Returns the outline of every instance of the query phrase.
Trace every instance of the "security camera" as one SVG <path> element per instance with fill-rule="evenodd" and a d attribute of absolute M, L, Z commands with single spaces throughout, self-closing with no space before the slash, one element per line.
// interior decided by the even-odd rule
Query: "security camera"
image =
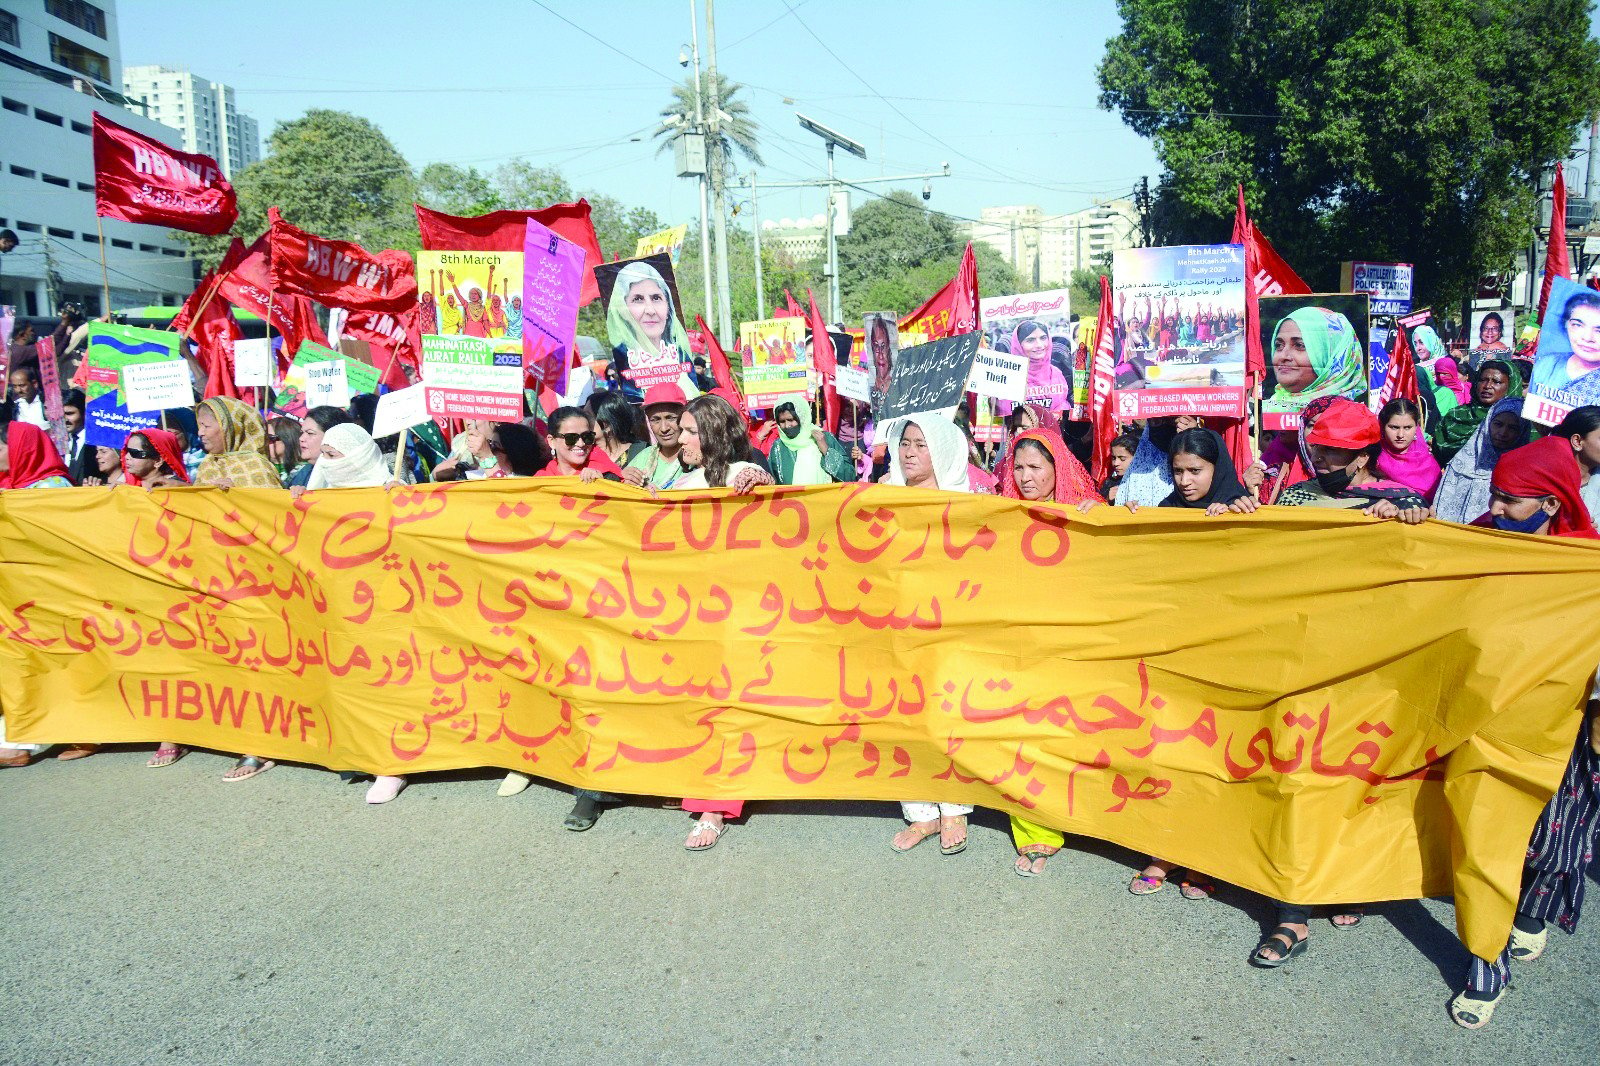
<path fill-rule="evenodd" d="M 678 58 L 678 64 L 682 67 L 686 68 L 689 64 L 691 58 L 687 50 L 681 49 Z"/>
<path fill-rule="evenodd" d="M 931 181 L 925 181 L 922 191 L 922 198 L 926 201 L 931 200 L 932 190 Z"/>

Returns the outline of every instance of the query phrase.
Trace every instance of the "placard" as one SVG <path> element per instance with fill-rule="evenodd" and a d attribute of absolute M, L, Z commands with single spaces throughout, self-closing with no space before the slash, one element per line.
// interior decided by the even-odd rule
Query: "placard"
<path fill-rule="evenodd" d="M 584 272 L 584 251 L 578 245 L 559 236 L 531 217 L 526 221 L 523 260 L 523 292 L 521 300 L 513 299 L 513 308 L 520 316 L 525 370 L 541 386 L 563 392 L 570 365 Z"/>
<path fill-rule="evenodd" d="M 351 395 L 345 364 L 339 361 L 322 361 L 305 364 L 305 402 L 308 409 L 322 406 L 349 407 Z"/>
<path fill-rule="evenodd" d="M 638 238 L 634 255 L 636 259 L 659 253 L 666 253 L 674 267 L 678 263 L 687 232 L 687 224 L 678 225 Z"/>
<path fill-rule="evenodd" d="M 887 312 L 874 312 L 864 315 L 860 366 L 869 374 L 869 402 L 874 409 L 880 406 L 887 393 L 902 343 L 897 316 Z"/>
<path fill-rule="evenodd" d="M 1413 292 L 1413 266 L 1406 263 L 1382 263 L 1362 261 L 1348 261 L 1341 264 L 1341 287 L 1348 292 L 1369 294 L 1372 298 L 1370 313 L 1374 315 L 1403 315 L 1411 311 Z"/>
<path fill-rule="evenodd" d="M 1115 332 L 1116 342 L 1115 411 L 1120 420 L 1183 415 L 1240 418 L 1244 416 L 1245 322 L 1244 252 L 1240 244 L 1120 249 L 1113 253 Z"/>
<path fill-rule="evenodd" d="M 835 370 L 835 387 L 838 395 L 859 403 L 870 404 L 871 398 L 872 375 L 866 370 L 859 367 L 840 364 Z"/>
<path fill-rule="evenodd" d="M 1260 338 L 1266 363 L 1266 376 L 1263 382 L 1262 425 L 1266 431 L 1299 429 L 1302 410 L 1315 399 L 1336 395 L 1364 403 L 1368 397 L 1370 376 L 1368 354 L 1370 331 L 1368 312 L 1370 298 L 1366 293 L 1304 294 L 1259 297 Z"/>
<path fill-rule="evenodd" d="M 641 258 L 602 264 L 593 269 L 605 308 L 607 337 L 615 353 L 619 348 L 623 354 L 617 365 L 630 385 L 623 390 L 635 402 L 648 386 L 677 381 L 677 374 L 668 373 L 674 360 L 681 364 L 684 373 L 692 369 L 692 350 L 679 313 L 681 307 L 670 258 L 663 252 Z"/>
<path fill-rule="evenodd" d="M 169 408 L 190 407 L 195 403 L 193 381 L 187 361 L 177 359 L 127 365 L 122 372 L 122 397 L 124 405 L 130 413 L 160 412 Z"/>
<path fill-rule="evenodd" d="M 975 355 L 966 391 L 989 397 L 1020 403 L 1030 395 L 1029 384 L 1030 359 L 1027 355 L 1002 352 L 981 346 Z M 1066 393 L 1054 393 L 1040 396 L 1041 401 L 1055 395 L 1065 401 Z"/>
<path fill-rule="evenodd" d="M 378 390 L 378 371 L 369 364 L 345 356 L 323 345 L 308 340 L 302 342 L 293 361 L 279 386 L 277 399 L 280 409 L 295 417 L 303 417 L 309 407 L 316 407 L 317 403 L 307 403 L 308 386 L 307 367 L 316 363 L 338 362 L 344 367 L 345 401 L 330 406 L 348 406 L 350 396 L 361 394 L 375 394 Z M 331 380 L 331 371 L 323 371 L 324 381 Z"/>
<path fill-rule="evenodd" d="M 1575 407 L 1600 404 L 1600 293 L 1565 278 L 1556 277 L 1553 282 L 1541 328 L 1523 417 L 1544 425 L 1556 425 Z"/>
<path fill-rule="evenodd" d="M 1070 316 L 1070 292 L 1066 288 L 980 299 L 979 307 L 986 348 L 998 353 L 1010 353 L 1022 359 L 1025 371 L 1023 395 L 1002 395 L 996 392 L 983 393 L 1010 401 L 1026 401 L 1038 404 L 1053 412 L 1065 412 L 1072 404 L 1074 331 Z"/>
<path fill-rule="evenodd" d="M 811 361 L 806 342 L 806 319 L 798 317 L 787 317 L 741 323 L 739 348 L 743 365 L 743 385 L 747 407 L 751 411 L 769 409 L 784 396 L 805 391 L 810 379 Z"/>
<path fill-rule="evenodd" d="M 90 322 L 83 369 L 86 381 L 85 445 L 121 449 L 128 433 L 136 430 L 159 427 L 160 414 L 134 414 L 120 400 L 119 385 L 123 368 L 139 363 L 179 361 L 177 346 L 180 335 L 175 332 Z"/>
<path fill-rule="evenodd" d="M 275 361 L 270 338 L 250 338 L 233 341 L 234 371 L 234 384 L 241 387 L 265 387 L 271 385 L 274 377 Z"/>
<path fill-rule="evenodd" d="M 880 426 L 889 420 L 913 414 L 945 410 L 956 406 L 961 401 L 971 374 L 974 358 L 982 341 L 982 333 L 975 331 L 900 350 L 888 392 L 880 409 L 874 412 Z"/>
<path fill-rule="evenodd" d="M 433 418 L 428 412 L 425 384 L 421 383 L 390 391 L 379 396 L 374 417 L 372 436 L 380 439 L 429 421 Z"/>
<path fill-rule="evenodd" d="M 436 418 L 484 419 L 503 422 L 521 421 L 524 401 L 522 390 L 523 372 L 520 352 L 496 351 L 489 339 L 458 336 L 423 335 L 422 340 L 423 383 L 427 388 L 427 404 L 430 415 Z"/>
<path fill-rule="evenodd" d="M 522 315 L 512 313 L 513 299 L 517 300 L 516 311 L 520 311 L 524 273 L 522 252 L 426 250 L 417 253 L 420 332 L 443 336 L 466 336 L 498 343 L 498 349 L 521 349 Z"/>

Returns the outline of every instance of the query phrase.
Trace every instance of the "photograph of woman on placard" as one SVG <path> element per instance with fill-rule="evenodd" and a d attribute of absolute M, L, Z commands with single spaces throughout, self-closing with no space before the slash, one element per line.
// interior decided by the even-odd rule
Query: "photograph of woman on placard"
<path fill-rule="evenodd" d="M 1297 414 L 1316 398 L 1338 396 L 1355 400 L 1363 400 L 1368 390 L 1366 294 L 1354 295 L 1314 295 L 1261 298 L 1260 316 L 1268 374 L 1263 410 L 1267 429 L 1294 428 L 1271 418 L 1275 415 Z"/>
<path fill-rule="evenodd" d="M 667 255 L 661 253 L 647 258 L 600 265 L 594 269 L 606 308 L 606 335 L 613 347 L 613 362 L 622 380 L 624 395 L 632 402 L 642 402 L 642 389 L 629 377 L 628 370 L 636 359 L 641 365 L 655 365 L 669 357 L 687 367 L 691 366 L 692 354 L 687 335 L 677 312 L 679 304 Z"/>
<path fill-rule="evenodd" d="M 895 317 L 887 313 L 875 312 L 864 315 L 864 328 L 868 369 L 872 376 L 871 393 L 873 409 L 880 407 L 888 390 L 894 365 L 898 357 L 898 323 Z"/>
<path fill-rule="evenodd" d="M 1600 293 L 1558 277 L 1552 287 L 1535 357 L 1530 392 L 1535 396 L 1567 408 L 1600 403 Z"/>

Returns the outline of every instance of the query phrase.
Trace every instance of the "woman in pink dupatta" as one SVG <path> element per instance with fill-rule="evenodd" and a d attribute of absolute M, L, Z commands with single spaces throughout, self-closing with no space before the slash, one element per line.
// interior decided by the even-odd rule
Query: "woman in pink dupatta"
<path fill-rule="evenodd" d="M 1422 417 L 1419 406 L 1406 398 L 1397 398 L 1384 405 L 1379 414 L 1381 433 L 1381 449 L 1376 465 L 1376 471 L 1380 477 L 1416 490 L 1430 506 L 1442 476 L 1442 471 L 1421 433 Z"/>

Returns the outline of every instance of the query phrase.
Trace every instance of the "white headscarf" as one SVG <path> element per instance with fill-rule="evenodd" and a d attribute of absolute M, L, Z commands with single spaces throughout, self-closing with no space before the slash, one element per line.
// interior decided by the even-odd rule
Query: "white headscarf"
<path fill-rule="evenodd" d="M 956 492 L 970 492 L 967 439 L 962 431 L 951 422 L 934 414 L 925 413 L 908 416 L 897 423 L 889 441 L 890 468 L 885 483 L 904 486 L 906 482 L 899 455 L 901 437 L 906 424 L 915 424 L 922 432 L 928 444 L 930 459 L 938 487 L 942 490 Z"/>
<path fill-rule="evenodd" d="M 366 430 L 354 423 L 343 423 L 326 430 L 323 443 L 342 453 L 343 458 L 335 460 L 322 455 L 317 459 L 308 485 L 310 489 L 333 488 L 382 487 L 395 478 L 384 461 L 378 445 Z"/>

